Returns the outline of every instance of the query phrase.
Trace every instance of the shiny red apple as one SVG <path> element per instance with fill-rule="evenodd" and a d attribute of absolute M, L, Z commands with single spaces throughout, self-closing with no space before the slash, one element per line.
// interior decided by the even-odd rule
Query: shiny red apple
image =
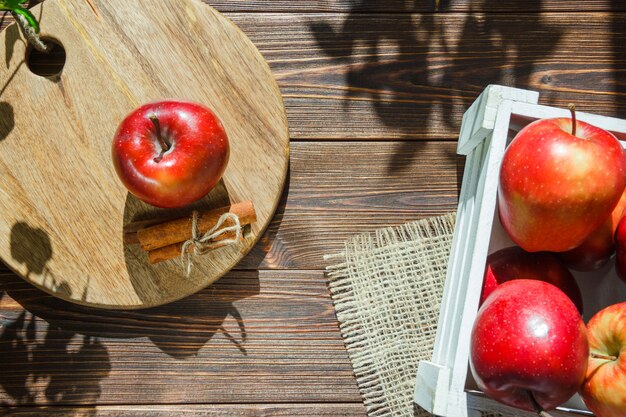
<path fill-rule="evenodd" d="M 129 191 L 138 198 L 157 207 L 172 208 L 185 206 L 203 197 L 217 184 L 224 172 L 229 158 L 229 145 L 226 133 L 219 119 L 210 109 L 200 104 L 183 101 L 168 100 L 143 105 L 129 114 L 121 123 L 115 135 L 112 146 L 112 158 L 115 169 L 120 179 Z"/>
<path fill-rule="evenodd" d="M 581 121 L 576 121 L 571 118 L 542 119 L 529 124 L 520 131 L 507 148 L 501 166 L 498 199 L 499 213 L 502 225 L 514 242 L 529 252 L 544 251 L 563 252 L 577 247 L 608 218 L 623 192 L 626 185 L 626 157 L 620 142 L 609 132 Z"/>
<path fill-rule="evenodd" d="M 598 417 L 626 417 L 626 302 L 607 307 L 592 317 L 587 326 L 590 349 L 590 354 L 586 378 L 580 390 L 581 397 L 589 409 Z"/>
<path fill-rule="evenodd" d="M 626 283 L 626 217 L 622 217 L 618 225 L 615 235 L 616 255 L 615 259 L 616 269 L 617 275 Z"/>
<path fill-rule="evenodd" d="M 567 400 L 576 393 L 585 377 L 589 352 L 585 326 L 576 307 L 564 293 L 553 285 L 542 281 L 520 279 L 503 283 L 496 288 L 479 310 L 471 333 L 470 360 L 471 371 L 478 386 L 487 396 L 507 405 L 526 410 L 533 411 L 553 409 Z"/>
<path fill-rule="evenodd" d="M 553 284 L 567 295 L 576 306 L 581 314 L 583 310 L 583 303 L 580 290 L 572 274 L 563 264 L 555 254 L 548 252 L 541 252 L 529 253 L 518 247 L 509 247 L 495 252 L 487 257 L 480 305 L 502 283 L 516 279 L 531 279 L 543 281 Z"/>
<path fill-rule="evenodd" d="M 615 251 L 615 234 L 618 224 L 621 219 L 626 208 L 626 192 L 624 192 L 616 206 L 609 217 L 603 222 L 601 226 L 585 239 L 581 245 L 569 251 L 561 253 L 560 257 L 569 268 L 580 271 L 591 271 L 599 269 L 607 263 Z"/>

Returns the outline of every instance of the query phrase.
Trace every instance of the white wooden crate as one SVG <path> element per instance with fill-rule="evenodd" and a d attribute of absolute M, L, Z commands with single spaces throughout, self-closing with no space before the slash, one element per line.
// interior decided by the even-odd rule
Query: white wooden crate
<path fill-rule="evenodd" d="M 441 307 L 436 340 L 432 360 L 419 362 L 414 401 L 423 408 L 438 416 L 453 417 L 480 416 L 480 411 L 501 411 L 508 415 L 530 417 L 537 414 L 507 407 L 487 398 L 478 391 L 469 370 L 470 334 L 477 313 L 487 255 L 500 249 L 514 245 L 502 227 L 497 214 L 497 190 L 500 166 L 506 147 L 519 130 L 532 121 L 543 118 L 570 117 L 570 110 L 538 105 L 539 93 L 496 85 L 487 87 L 464 115 L 457 150 L 459 154 L 466 155 L 466 162 L 458 208 L 457 219 Z M 626 286 L 616 276 L 613 260 L 605 268 L 589 273 L 573 272 L 583 295 L 585 322 L 605 306 L 626 300 Z M 626 120 L 578 112 L 576 118 L 612 132 L 626 146 Z M 592 415 L 586 408 L 579 397 L 576 395 L 551 415 L 556 416 Z"/>

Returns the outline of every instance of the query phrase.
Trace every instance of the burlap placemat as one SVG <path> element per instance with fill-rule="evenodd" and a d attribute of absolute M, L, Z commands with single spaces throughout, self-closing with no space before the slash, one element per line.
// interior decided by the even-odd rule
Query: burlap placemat
<path fill-rule="evenodd" d="M 369 417 L 395 416 L 410 417 L 432 415 L 413 406 L 413 394 L 418 362 L 423 359 L 430 359 L 435 339 L 439 311 L 454 228 L 455 214 L 451 214 L 422 220 L 353 237 L 347 241 L 343 252 L 325 257 L 332 265 L 327 268 L 330 289 L 340 327 Z"/>

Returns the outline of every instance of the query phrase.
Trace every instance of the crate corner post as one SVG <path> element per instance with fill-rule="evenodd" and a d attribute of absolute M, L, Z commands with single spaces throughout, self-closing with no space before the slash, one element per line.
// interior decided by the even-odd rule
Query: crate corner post
<path fill-rule="evenodd" d="M 414 395 L 415 403 L 430 413 L 439 416 L 445 416 L 447 412 L 447 403 L 448 393 L 450 386 L 450 376 L 451 372 L 450 368 L 427 361 L 421 361 L 418 366 L 418 372 Z"/>
<path fill-rule="evenodd" d="M 538 92 L 509 87 L 498 85 L 489 85 L 485 89 L 463 115 L 461 129 L 457 147 L 457 153 L 463 155 L 467 155 L 494 129 L 496 117 L 500 104 L 505 100 L 534 104 L 538 103 L 539 96 Z"/>
<path fill-rule="evenodd" d="M 414 399 L 418 405 L 436 415 L 448 417 L 466 417 L 474 415 L 467 407 L 464 383 L 466 377 L 469 346 L 460 346 L 459 341 L 468 339 L 470 330 L 467 326 L 478 305 L 477 280 L 482 278 L 478 258 L 486 255 L 489 239 L 478 232 L 490 228 L 495 206 L 496 173 L 505 146 L 512 105 L 518 102 L 536 104 L 540 95 L 536 92 L 495 85 L 489 85 L 464 114 L 458 144 L 457 153 L 467 156 L 457 214 L 457 218 L 443 294 L 436 339 L 431 360 L 419 362 Z M 466 243 L 474 241 L 474 246 Z"/>

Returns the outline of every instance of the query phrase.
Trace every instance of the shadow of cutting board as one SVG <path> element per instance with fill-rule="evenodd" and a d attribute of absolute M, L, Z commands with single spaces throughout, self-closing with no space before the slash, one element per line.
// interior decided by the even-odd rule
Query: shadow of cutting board
<path fill-rule="evenodd" d="M 1 260 L 32 284 L 62 299 L 90 306 L 125 309 L 149 307 L 180 299 L 197 291 L 218 279 L 250 250 L 269 223 L 279 201 L 288 169 L 289 136 L 282 98 L 268 66 L 251 41 L 232 23 L 200 0 L 93 0 L 94 8 L 85 0 L 48 0 L 31 10 L 41 18 L 42 35 L 58 40 L 66 50 L 66 62 L 60 75 L 50 80 L 32 73 L 25 63 L 28 49 L 15 25 L 0 33 L 0 57 L 7 63 L 0 73 L 0 254 Z M 184 99 L 206 104 L 221 118 L 230 139 L 231 157 L 222 181 L 197 207 L 213 207 L 246 200 L 254 201 L 258 219 L 244 244 L 221 248 L 195 259 L 193 274 L 186 278 L 177 259 L 151 267 L 145 254 L 136 246 L 123 246 L 122 226 L 128 222 L 173 213 L 148 206 L 129 195 L 116 176 L 111 161 L 111 142 L 117 127 L 126 114 L 143 103 L 167 98 Z"/>

